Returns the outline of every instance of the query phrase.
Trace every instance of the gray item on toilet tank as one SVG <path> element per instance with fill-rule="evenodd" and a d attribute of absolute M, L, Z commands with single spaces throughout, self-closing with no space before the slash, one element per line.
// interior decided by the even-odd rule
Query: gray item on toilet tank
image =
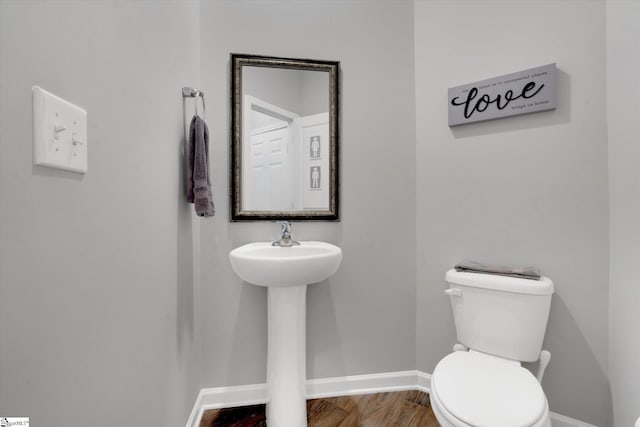
<path fill-rule="evenodd" d="M 463 272 L 493 274 L 528 279 L 535 280 L 539 280 L 541 276 L 539 268 L 535 267 L 496 266 L 487 265 L 471 261 L 466 261 L 458 264 L 454 267 L 456 271 Z"/>

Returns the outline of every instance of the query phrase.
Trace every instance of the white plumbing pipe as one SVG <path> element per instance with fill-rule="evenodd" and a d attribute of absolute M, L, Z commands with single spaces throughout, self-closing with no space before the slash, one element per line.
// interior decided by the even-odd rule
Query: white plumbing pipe
<path fill-rule="evenodd" d="M 536 377 L 539 383 L 541 383 L 544 373 L 550 361 L 551 356 L 549 351 L 545 350 L 542 350 L 540 354 L 539 365 Z"/>
<path fill-rule="evenodd" d="M 457 343 L 453 346 L 453 350 L 456 351 L 467 351 L 469 350 L 468 347 L 465 346 L 459 343 Z"/>

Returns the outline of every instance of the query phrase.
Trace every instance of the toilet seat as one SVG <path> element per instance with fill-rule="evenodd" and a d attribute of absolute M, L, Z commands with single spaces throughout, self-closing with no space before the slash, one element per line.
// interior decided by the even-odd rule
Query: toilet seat
<path fill-rule="evenodd" d="M 526 427 L 550 425 L 548 404 L 541 386 L 533 375 L 516 361 L 509 360 L 471 350 L 467 352 L 461 351 L 452 353 L 441 360 L 435 368 L 431 382 L 431 393 L 435 412 L 449 422 L 451 426 L 462 427 L 470 426 L 505 427 Z"/>
<path fill-rule="evenodd" d="M 437 397 L 437 393 L 431 390 L 430 395 L 431 405 L 434 413 L 441 427 L 488 427 L 486 426 L 472 426 L 466 423 L 465 423 L 448 412 L 439 401 Z M 545 411 L 540 419 L 533 425 L 528 427 L 552 427 L 548 407 L 547 405 Z"/>

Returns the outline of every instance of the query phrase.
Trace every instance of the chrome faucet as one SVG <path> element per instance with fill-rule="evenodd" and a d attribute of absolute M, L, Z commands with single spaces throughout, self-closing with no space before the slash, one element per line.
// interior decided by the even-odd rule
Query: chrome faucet
<path fill-rule="evenodd" d="M 291 224 L 287 221 L 277 221 L 277 223 L 281 225 L 281 236 L 279 240 L 273 242 L 271 246 L 290 247 L 295 246 L 301 244 L 299 242 L 295 241 L 291 238 Z"/>

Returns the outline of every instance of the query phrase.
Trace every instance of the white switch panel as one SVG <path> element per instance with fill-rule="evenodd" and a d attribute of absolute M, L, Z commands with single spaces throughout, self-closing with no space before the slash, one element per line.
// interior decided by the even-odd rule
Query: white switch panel
<path fill-rule="evenodd" d="M 87 111 L 37 86 L 33 86 L 33 124 L 34 146 L 34 164 L 84 173 L 87 173 Z"/>

